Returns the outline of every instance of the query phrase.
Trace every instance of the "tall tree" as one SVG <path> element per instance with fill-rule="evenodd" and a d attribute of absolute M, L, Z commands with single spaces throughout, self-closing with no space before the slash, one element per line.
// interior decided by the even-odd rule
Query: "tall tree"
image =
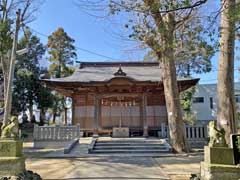
<path fill-rule="evenodd" d="M 40 77 L 40 66 L 39 62 L 42 60 L 42 56 L 45 54 L 45 50 L 46 50 L 43 44 L 41 43 L 39 38 L 31 33 L 30 31 L 26 31 L 24 36 L 20 39 L 18 46 L 20 48 L 28 47 L 28 52 L 26 55 L 20 56 L 17 57 L 15 72 L 14 86 L 13 101 L 13 109 L 17 112 L 22 112 L 28 110 L 29 110 L 30 114 L 30 120 L 32 120 L 33 112 L 33 105 L 37 102 L 40 83 L 39 79 Z"/>
<path fill-rule="evenodd" d="M 137 19 L 130 19 L 128 24 L 125 26 L 131 29 L 132 33 L 130 37 L 141 41 L 147 44 L 154 52 L 160 63 L 161 75 L 161 80 L 163 81 L 166 104 L 168 114 L 168 118 L 170 137 L 170 141 L 173 147 L 176 152 L 189 151 L 186 141 L 185 131 L 183 121 L 181 108 L 179 98 L 179 92 L 177 83 L 176 68 L 175 63 L 176 53 L 179 49 L 186 53 L 186 48 L 179 48 L 178 40 L 187 35 L 191 36 L 192 29 L 186 27 L 189 26 L 189 22 L 193 16 L 194 9 L 202 4 L 206 2 L 206 0 L 194 1 L 185 0 L 179 1 L 175 0 L 167 1 L 152 0 L 132 1 L 118 1 L 112 0 L 110 3 L 111 12 L 114 14 L 119 14 L 123 9 L 125 13 L 130 13 Z M 181 33 L 183 28 L 185 29 L 185 34 Z M 189 42 L 195 43 L 190 39 L 189 37 Z M 183 47 L 187 47 L 184 44 Z"/>
<path fill-rule="evenodd" d="M 50 56 L 49 61 L 52 62 L 49 69 L 51 75 L 56 78 L 64 77 L 69 75 L 69 69 L 67 65 L 72 65 L 75 58 L 77 57 L 76 50 L 73 44 L 75 41 L 65 32 L 63 28 L 59 28 L 48 37 L 48 46 L 49 50 L 48 52 Z"/>
<path fill-rule="evenodd" d="M 1 26 L 0 30 L 1 40 L 0 44 L 1 48 L 0 57 L 1 64 L 4 80 L 4 97 L 5 103 L 3 125 L 2 127 L 3 129 L 8 122 L 11 110 L 12 94 L 11 92 L 12 88 L 12 82 L 14 74 L 14 68 L 15 64 L 16 54 L 20 54 L 17 48 L 18 35 L 19 31 L 23 25 L 32 20 L 33 16 L 33 12 L 35 12 L 37 8 L 32 6 L 35 6 L 34 0 L 12 0 L 10 1 L 6 0 L 2 0 L 0 3 L 0 26 Z M 15 19 L 16 23 L 13 29 L 12 25 Z M 16 16 L 13 16 L 13 11 L 17 11 Z"/>
<path fill-rule="evenodd" d="M 74 43 L 74 39 L 73 39 L 65 32 L 63 28 L 59 28 L 48 37 L 48 46 L 49 50 L 48 52 L 50 56 L 49 61 L 53 63 L 49 66 L 49 72 L 52 77 L 57 78 L 65 77 L 71 75 L 73 72 L 73 68 L 72 68 L 67 65 L 72 65 L 74 60 L 77 57 L 76 50 L 73 44 Z M 65 107 L 65 99 L 62 95 L 55 93 L 54 103 L 52 108 L 53 112 L 53 121 L 55 124 L 55 120 L 57 113 L 58 115 L 61 111 L 65 110 L 65 124 L 67 120 L 66 113 L 67 109 Z"/>
<path fill-rule="evenodd" d="M 20 28 L 27 24 L 28 23 L 34 20 L 34 14 L 37 10 L 39 7 L 39 2 L 42 0 L 14 0 L 10 1 L 6 0 L 1 0 L 0 3 L 0 63 L 1 63 L 4 80 L 4 92 L 6 92 L 9 69 L 10 59 L 11 55 L 12 41 L 13 30 L 14 30 L 13 26 L 14 20 L 16 17 L 14 15 L 17 10 L 17 9 L 21 9 L 22 11 L 20 19 Z"/>
<path fill-rule="evenodd" d="M 236 121 L 235 110 L 234 87 L 234 49 L 235 33 L 236 9 L 236 0 L 222 0 L 221 20 L 220 25 L 220 47 L 219 51 L 218 86 L 217 90 L 218 94 L 218 105 L 217 120 L 220 127 L 225 129 L 226 133 L 226 140 L 229 145 L 230 139 L 230 134 L 236 132 Z"/>

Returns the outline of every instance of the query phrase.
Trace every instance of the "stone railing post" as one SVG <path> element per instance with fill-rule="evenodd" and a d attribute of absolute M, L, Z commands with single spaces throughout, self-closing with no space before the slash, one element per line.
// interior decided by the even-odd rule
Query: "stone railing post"
<path fill-rule="evenodd" d="M 39 126 L 36 124 L 34 124 L 34 135 L 33 136 L 35 140 L 38 140 L 39 138 Z"/>
<path fill-rule="evenodd" d="M 60 127 L 59 125 L 55 125 L 54 132 L 55 138 L 56 140 L 59 139 Z"/>
<path fill-rule="evenodd" d="M 77 124 L 76 129 L 76 137 L 79 138 L 80 138 L 80 124 Z"/>
<path fill-rule="evenodd" d="M 165 129 L 166 131 L 166 124 L 165 123 L 161 123 L 161 132 L 162 138 L 166 138 L 167 137 L 166 133 Z"/>

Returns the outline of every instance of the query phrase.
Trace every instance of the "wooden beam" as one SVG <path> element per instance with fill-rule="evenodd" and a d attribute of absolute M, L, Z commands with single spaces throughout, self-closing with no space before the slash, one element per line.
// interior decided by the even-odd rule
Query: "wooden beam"
<path fill-rule="evenodd" d="M 143 136 L 147 137 L 148 135 L 148 129 L 147 114 L 146 108 L 147 106 L 147 98 L 146 94 L 143 94 L 142 97 L 142 111 L 143 125 Z"/>
<path fill-rule="evenodd" d="M 96 94 L 94 97 L 94 134 L 93 136 L 97 137 L 98 135 L 99 121 L 100 121 L 99 116 L 100 118 L 100 102 L 99 104 L 100 99 Z"/>

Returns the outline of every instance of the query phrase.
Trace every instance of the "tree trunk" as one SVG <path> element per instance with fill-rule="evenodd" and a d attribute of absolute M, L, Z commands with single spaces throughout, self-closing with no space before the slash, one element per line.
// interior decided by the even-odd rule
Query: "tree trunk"
<path fill-rule="evenodd" d="M 9 50 L 6 55 L 2 55 L 1 58 L 1 60 L 3 75 L 4 91 L 4 99 L 5 99 L 7 91 L 8 80 L 9 72 L 10 63 L 9 63 L 11 56 L 11 50 Z"/>
<path fill-rule="evenodd" d="M 176 71 L 173 46 L 174 32 L 175 27 L 174 26 L 175 23 L 174 18 L 174 13 L 169 13 L 165 16 L 165 20 L 166 30 L 162 37 L 162 45 L 163 51 L 159 55 L 161 72 L 164 89 L 165 98 L 166 102 L 166 106 L 168 114 L 168 121 L 170 138 L 171 144 L 175 152 L 188 152 L 189 150 L 186 140 L 185 130 L 183 121 L 181 108 L 179 96 L 179 92 L 177 82 Z"/>
<path fill-rule="evenodd" d="M 32 124 L 33 120 L 32 122 L 33 118 L 33 105 L 29 106 L 29 118 L 30 118 L 29 120 Z"/>
<path fill-rule="evenodd" d="M 229 145 L 230 139 L 230 134 L 236 132 L 235 111 L 234 87 L 234 44 L 235 34 L 234 30 L 235 28 L 235 24 L 233 15 L 235 14 L 234 12 L 235 0 L 226 0 L 221 2 L 225 4 L 221 6 L 223 7 L 221 14 L 221 20 L 220 29 L 221 33 L 220 42 L 219 63 L 218 74 L 218 86 L 217 90 L 218 94 L 218 105 L 217 120 L 219 128 L 224 128 L 226 132 L 226 141 Z"/>
<path fill-rule="evenodd" d="M 64 124 L 67 125 L 67 112 L 68 108 L 65 107 L 64 110 Z"/>
<path fill-rule="evenodd" d="M 53 115 L 53 119 L 52 123 L 55 124 L 56 120 L 56 116 L 57 114 L 54 110 Z"/>
<path fill-rule="evenodd" d="M 45 121 L 45 110 L 46 109 L 42 108 L 40 110 L 40 126 L 44 125 Z"/>

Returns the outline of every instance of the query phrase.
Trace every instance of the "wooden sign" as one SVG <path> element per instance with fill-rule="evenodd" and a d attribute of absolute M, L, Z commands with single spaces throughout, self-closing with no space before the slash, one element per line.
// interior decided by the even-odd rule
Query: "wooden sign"
<path fill-rule="evenodd" d="M 231 137 L 231 147 L 233 148 L 234 158 L 234 163 L 237 164 L 235 165 L 240 164 L 240 134 L 232 134 Z"/>

